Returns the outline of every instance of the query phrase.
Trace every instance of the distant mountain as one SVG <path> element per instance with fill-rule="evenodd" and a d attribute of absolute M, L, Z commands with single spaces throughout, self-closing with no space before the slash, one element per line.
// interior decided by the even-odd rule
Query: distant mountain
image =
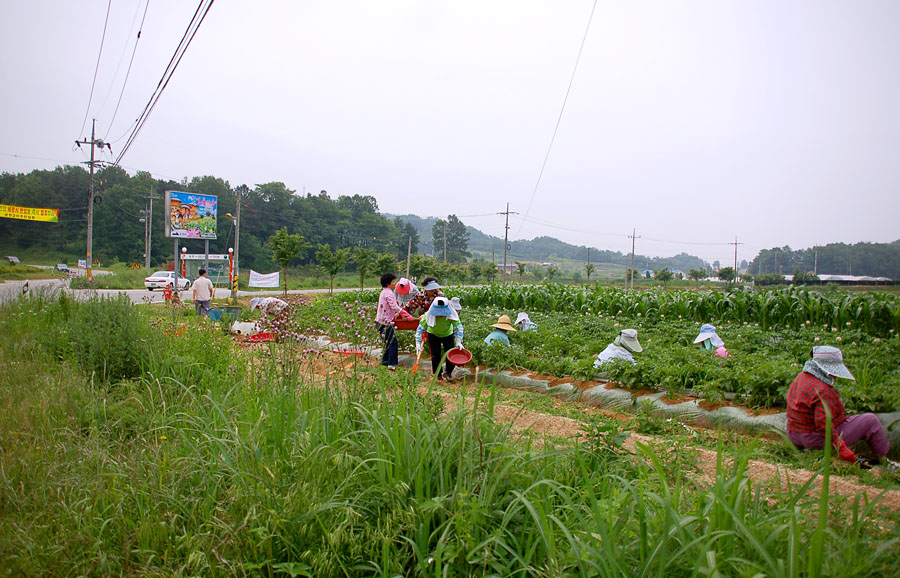
<path fill-rule="evenodd" d="M 569 244 L 552 237 L 543 236 L 530 240 L 511 240 L 506 262 L 512 263 L 516 261 L 542 262 L 560 259 L 582 261 L 586 262 L 588 257 L 588 247 Z M 635 255 L 635 269 L 661 269 L 666 267 L 686 272 L 693 268 L 703 268 L 708 265 L 695 255 L 681 254 L 664 258 Z M 473 227 L 466 226 L 470 236 L 468 248 L 475 256 L 490 260 L 493 254 L 496 261 L 501 261 L 503 256 L 503 238 L 488 235 Z M 402 221 L 411 223 L 420 234 L 419 253 L 433 254 L 432 228 L 438 217 L 424 217 L 408 214 L 398 216 Z M 605 263 L 629 267 L 632 255 L 591 247 L 590 252 L 590 259 L 592 263 L 600 264 Z M 398 215 L 384 214 L 388 219 L 395 219 Z"/>

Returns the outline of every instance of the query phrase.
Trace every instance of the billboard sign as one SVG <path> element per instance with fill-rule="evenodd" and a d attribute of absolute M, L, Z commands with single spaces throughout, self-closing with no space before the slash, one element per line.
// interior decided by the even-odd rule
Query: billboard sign
<path fill-rule="evenodd" d="M 205 195 L 176 191 L 166 191 L 165 196 L 165 235 L 174 238 L 216 239 L 217 225 L 217 197 L 212 195 Z"/>
<path fill-rule="evenodd" d="M 58 222 L 59 209 L 41 208 L 23 207 L 11 205 L 0 204 L 0 218 L 6 218 L 35 221 L 52 222 Z"/>

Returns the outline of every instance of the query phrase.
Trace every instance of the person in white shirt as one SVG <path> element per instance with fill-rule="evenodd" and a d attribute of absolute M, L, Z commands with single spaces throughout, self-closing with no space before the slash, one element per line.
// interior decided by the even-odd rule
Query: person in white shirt
<path fill-rule="evenodd" d="M 598 355 L 594 363 L 594 368 L 599 368 L 605 363 L 619 359 L 629 361 L 633 364 L 635 363 L 633 353 L 639 353 L 643 351 L 642 347 L 638 341 L 637 336 L 637 330 L 633 329 L 623 329 L 611 344 Z"/>
<path fill-rule="evenodd" d="M 193 300 L 196 314 L 200 316 L 208 315 L 211 301 L 214 295 L 214 288 L 212 282 L 207 278 L 205 269 L 199 269 L 199 277 L 193 284 Z"/>

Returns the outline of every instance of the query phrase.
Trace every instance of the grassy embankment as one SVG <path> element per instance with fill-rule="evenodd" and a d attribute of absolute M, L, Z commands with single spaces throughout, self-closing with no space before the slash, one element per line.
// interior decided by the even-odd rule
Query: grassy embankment
<path fill-rule="evenodd" d="M 461 402 L 449 408 L 407 375 L 327 362 L 298 342 L 239 352 L 226 335 L 181 309 L 133 307 L 125 301 L 81 303 L 32 299 L 0 308 L 0 401 L 0 568 L 16 575 L 145 574 L 341 576 L 348 575 L 593 575 L 667 575 L 869 576 L 890 574 L 900 560 L 895 542 L 897 518 L 878 513 L 871 504 L 842 502 L 825 492 L 810 499 L 801 491 L 772 491 L 752 486 L 745 477 L 746 451 L 731 466 L 720 462 L 713 482 L 694 483 L 679 452 L 624 452 L 616 424 L 594 423 L 587 443 L 532 443 L 493 420 L 494 389 L 485 385 L 470 394 L 483 400 L 477 413 Z"/>

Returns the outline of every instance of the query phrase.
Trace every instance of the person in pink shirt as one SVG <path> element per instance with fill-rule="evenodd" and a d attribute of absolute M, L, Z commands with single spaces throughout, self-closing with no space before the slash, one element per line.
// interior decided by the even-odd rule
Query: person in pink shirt
<path fill-rule="evenodd" d="M 394 320 L 400 312 L 401 308 L 397 301 L 394 291 L 397 283 L 396 275 L 392 273 L 384 273 L 381 277 L 382 290 L 379 297 L 375 321 L 383 342 L 383 351 L 381 365 L 386 366 L 390 371 L 395 371 L 398 364 L 398 354 L 399 344 L 395 334 Z"/>

